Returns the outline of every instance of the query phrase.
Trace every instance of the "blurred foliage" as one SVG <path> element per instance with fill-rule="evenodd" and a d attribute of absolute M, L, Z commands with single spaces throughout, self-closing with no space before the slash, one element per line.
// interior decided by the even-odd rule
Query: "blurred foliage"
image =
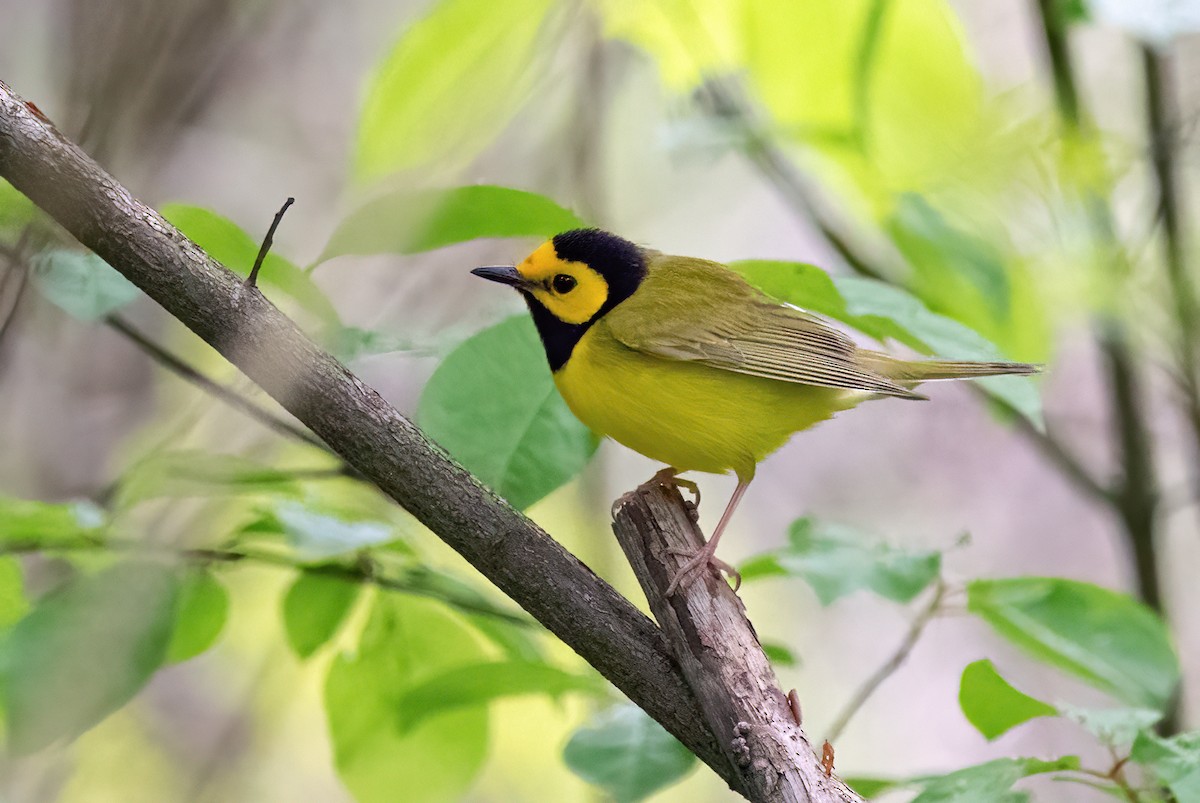
<path fill-rule="evenodd" d="M 951 4 L 943 0 L 595 0 L 580 4 L 538 0 L 433 0 L 405 25 L 368 75 L 347 164 L 345 214 L 307 269 L 273 250 L 265 259 L 259 283 L 307 330 L 346 361 L 388 351 L 446 352 L 421 393 L 417 421 L 449 453 L 520 510 L 580 477 L 598 444 L 558 397 L 531 321 L 519 314 L 441 349 L 424 349 L 407 333 L 347 324 L 324 288 L 336 257 L 416 255 L 482 239 L 543 237 L 589 223 L 569 202 L 520 188 L 476 183 L 473 166 L 535 98 L 550 94 L 565 54 L 588 34 L 622 43 L 656 70 L 667 100 L 697 107 L 678 127 L 697 126 L 723 149 L 755 158 L 776 147 L 778 159 L 803 168 L 882 268 L 869 277 L 837 275 L 798 261 L 740 260 L 731 265 L 767 294 L 838 322 L 881 344 L 947 358 L 1048 360 L 1063 322 L 1091 308 L 1124 314 L 1145 283 L 1097 232 L 1095 203 L 1132 175 L 1139 147 L 1087 126 L 1063 137 L 1022 94 L 988 88 Z M 684 778 L 698 763 L 672 736 L 588 669 L 561 659 L 545 633 L 482 584 L 439 567 L 418 526 L 309 443 L 296 452 L 198 448 L 169 438 L 121 460 L 118 477 L 92 501 L 57 503 L 0 497 L 0 636 L 0 692 L 6 745 L 16 755 L 66 743 L 132 703 L 155 674 L 214 650 L 241 616 L 230 575 L 239 563 L 272 565 L 287 576 L 276 610 L 282 642 L 324 678 L 325 714 L 336 772 L 358 801 L 446 801 L 467 796 L 495 746 L 494 705 L 504 699 L 582 700 L 591 714 L 562 750 L 565 766 L 618 802 L 641 800 Z M 1130 596 L 1074 579 L 1019 577 L 970 580 L 965 586 L 968 612 L 1045 669 L 1066 674 L 1113 699 L 1114 708 L 1086 708 L 1020 691 L 985 657 L 963 668 L 957 697 L 964 717 L 989 741 L 1040 717 L 1075 722 L 1084 748 L 1091 740 L 1113 752 L 1115 767 L 1092 770 L 1076 759 L 1002 758 L 941 775 L 852 781 L 865 794 L 908 788 L 915 803 L 1012 803 L 1030 798 L 1014 785 L 1033 775 L 1093 783 L 1114 796 L 1152 801 L 1162 785 L 1181 803 L 1200 800 L 1200 734 L 1158 735 L 1183 671 L 1163 620 Z M 743 578 L 801 580 L 826 607 L 863 591 L 903 605 L 945 589 L 942 550 L 901 548 L 876 534 L 808 516 L 792 523 L 786 546 L 749 559 Z M 135 301 L 140 293 L 98 258 L 64 241 L 19 192 L 0 181 L 0 242 L 12 250 L 32 232 L 31 285 L 47 300 L 80 321 L 95 322 Z M 1200 3 L 1058 0 L 1050 4 L 1054 26 L 1107 25 L 1163 51 L 1182 35 L 1200 30 Z M 160 210 L 168 221 L 239 276 L 249 274 L 267 219 L 244 229 L 217 209 L 169 203 Z M 1042 427 L 1039 382 L 1026 377 L 992 377 L 979 382 L 1003 407 Z M 156 532 L 168 507 L 186 511 L 191 526 L 176 542 Z M 704 91 L 731 85 L 750 112 L 704 104 Z M 790 644 L 764 645 L 777 667 L 797 663 Z M 1136 789 L 1118 771 L 1127 765 L 1146 777 Z M 547 129 L 575 121 L 537 118 Z"/>

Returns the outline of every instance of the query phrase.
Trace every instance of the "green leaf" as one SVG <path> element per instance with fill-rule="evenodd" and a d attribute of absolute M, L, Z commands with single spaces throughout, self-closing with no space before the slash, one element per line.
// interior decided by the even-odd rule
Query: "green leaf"
<path fill-rule="evenodd" d="M 406 733 L 430 718 L 463 708 L 480 706 L 499 698 L 531 694 L 544 694 L 556 699 L 571 691 L 598 696 L 607 692 L 607 685 L 595 675 L 570 673 L 544 663 L 523 661 L 506 661 L 481 663 L 450 670 L 408 689 L 399 699 L 397 706 L 399 732 Z"/>
<path fill-rule="evenodd" d="M 433 163 L 452 169 L 461 167 L 495 137 L 522 106 L 554 39 L 545 22 L 554 0 L 512 0 L 498 4 L 489 0 L 438 0 L 424 18 L 413 24 L 379 63 L 370 81 L 360 118 L 354 156 L 354 173 L 359 180 L 370 181 L 399 171 Z"/>
<path fill-rule="evenodd" d="M 122 275 L 93 253 L 62 249 L 52 249 L 35 255 L 30 261 L 32 283 L 47 299 L 77 320 L 96 321 L 126 305 L 138 297 L 140 291 Z"/>
<path fill-rule="evenodd" d="M 22 571 L 20 563 L 13 555 L 0 556 L 0 633 L 6 630 L 13 624 L 25 616 L 29 609 L 29 603 L 25 596 Z"/>
<path fill-rule="evenodd" d="M 913 268 L 921 296 L 926 299 L 935 298 L 948 302 L 950 309 L 958 309 L 964 303 L 962 298 L 952 298 L 952 294 L 971 295 L 983 305 L 992 318 L 1003 321 L 1009 316 L 1011 301 L 1011 287 L 1002 255 L 990 242 L 950 224 L 921 194 L 903 193 L 898 197 L 893 215 L 885 222 L 885 227 L 898 248 Z"/>
<path fill-rule="evenodd" d="M 0 497 L 0 542 L 13 543 L 28 543 L 39 548 L 51 549 L 57 544 L 76 542 L 82 538 L 96 537 L 106 522 L 106 513 L 91 502 L 82 502 L 59 504 L 5 497 Z"/>
<path fill-rule="evenodd" d="M 1060 704 L 1059 709 L 1063 716 L 1079 724 L 1104 744 L 1113 748 L 1122 748 L 1131 744 L 1139 733 L 1150 728 L 1163 718 L 1163 712 L 1151 709 L 1139 708 L 1089 709 Z"/>
<path fill-rule="evenodd" d="M 325 704 L 336 767 L 343 782 L 359 803 L 395 803 L 399 789 L 406 803 L 439 803 L 462 798 L 486 758 L 488 715 L 485 707 L 464 708 L 427 721 L 402 736 L 394 722 L 398 702 L 409 689 L 452 669 L 477 663 L 486 659 L 477 640 L 459 618 L 440 605 L 402 595 L 378 595 L 355 653 L 339 655 L 329 670 L 325 688 Z"/>
<path fill-rule="evenodd" d="M 622 705 L 611 708 L 597 716 L 573 734 L 564 749 L 563 758 L 569 769 L 585 780 L 604 789 L 619 803 L 632 803 L 643 799 L 683 778 L 696 764 L 696 757 L 641 709 L 632 705 Z"/>
<path fill-rule="evenodd" d="M 1074 770 L 1079 768 L 1080 764 L 1078 757 L 1070 756 L 1050 761 L 1027 758 L 1004 758 L 965 768 L 939 777 L 920 779 L 924 789 L 910 803 L 1016 803 L 1029 800 L 1026 793 L 1013 791 L 1011 787 L 1020 779 L 1037 774 Z"/>
<path fill-rule="evenodd" d="M 1024 577 L 998 580 L 978 580 L 968 584 L 968 609 L 992 626 L 1000 634 L 1039 660 L 1072 674 L 1128 704 L 1162 710 L 1170 699 L 1179 680 L 1179 664 L 1163 622 L 1148 608 L 1127 595 L 1082 582 L 1055 578 Z"/>
<path fill-rule="evenodd" d="M 1149 732 L 1140 733 L 1133 745 L 1131 753 L 1132 760 L 1149 768 L 1158 780 L 1169 787 L 1177 803 L 1200 803 L 1200 731 L 1194 731 L 1169 738 L 1163 738 Z"/>
<path fill-rule="evenodd" d="M 213 258 L 237 274 L 247 277 L 261 248 L 261 239 L 253 238 L 231 220 L 205 208 L 182 204 L 169 204 L 159 209 L 162 216 Z M 325 293 L 313 281 L 307 273 L 272 250 L 266 255 L 259 273 L 258 283 L 269 297 L 278 292 L 287 296 L 322 323 L 333 327 L 340 324 L 338 315 Z M 263 220 L 264 237 L 270 221 Z"/>
<path fill-rule="evenodd" d="M 395 526 L 389 522 L 373 520 L 348 520 L 327 512 L 315 510 L 298 502 L 282 501 L 273 508 L 274 516 L 287 540 L 299 557 L 306 562 L 316 562 L 354 552 L 367 547 L 383 544 L 397 539 L 399 535 Z"/>
<path fill-rule="evenodd" d="M 1052 5 L 1056 18 L 1060 25 L 1067 25 L 1089 21 L 1089 12 L 1085 0 L 1056 0 Z"/>
<path fill-rule="evenodd" d="M 999 674 L 990 660 L 983 659 L 967 665 L 960 680 L 959 705 L 967 719 L 989 742 L 1016 726 L 1036 717 L 1058 715 L 1057 709 L 1049 704 L 1025 694 L 1012 686 Z"/>
<path fill-rule="evenodd" d="M 740 568 L 743 581 L 778 575 L 802 577 L 811 586 L 823 605 L 828 605 L 837 599 L 856 590 L 866 589 L 897 602 L 909 602 L 937 577 L 941 567 L 941 554 L 935 551 L 913 552 L 896 548 L 843 525 L 818 522 L 808 517 L 794 521 L 789 532 L 789 543 L 785 548 L 752 557 Z"/>
<path fill-rule="evenodd" d="M 167 652 L 166 663 L 178 663 L 188 660 L 208 650 L 218 638 L 227 620 L 229 605 L 229 595 L 224 586 L 207 569 L 195 569 L 185 575 L 179 589 L 174 628 Z"/>
<path fill-rule="evenodd" d="M 22 193 L 15 188 L 6 180 L 0 178 L 0 232 L 8 233 L 15 232 L 34 220 L 39 212 L 36 206 Z"/>
<path fill-rule="evenodd" d="M 904 782 L 894 779 L 890 779 L 866 777 L 847 777 L 843 779 L 848 786 L 864 799 L 870 799 L 884 792 L 895 788 Z"/>
<path fill-rule="evenodd" d="M 10 749 L 19 753 L 29 753 L 62 739 L 72 740 L 130 701 L 165 660 L 175 615 L 176 578 L 168 568 L 152 564 L 122 563 L 94 575 L 77 578 L 45 597 L 8 633 L 0 647 L 0 687 L 3 691 Z"/>
<path fill-rule="evenodd" d="M 878 281 L 853 277 L 832 278 L 818 267 L 802 263 L 758 260 L 748 260 L 730 263 L 750 283 L 776 299 L 847 324 L 868 336 L 881 341 L 895 340 L 921 353 L 952 359 L 1004 360 L 997 348 L 972 329 L 957 321 L 933 312 L 920 300 L 906 291 Z M 999 376 L 975 380 L 983 387 L 1039 426 L 1042 420 L 1041 403 L 1036 384 L 1029 377 Z"/>
<path fill-rule="evenodd" d="M 338 361 L 348 365 L 363 357 L 398 352 L 430 352 L 429 348 L 410 339 L 389 333 L 376 330 L 370 330 L 349 326 L 335 326 L 322 333 L 322 344 Z"/>
<path fill-rule="evenodd" d="M 283 620 L 288 643 L 299 658 L 306 659 L 328 642 L 338 631 L 353 607 L 361 590 L 358 584 L 348 580 L 314 571 L 310 572 L 301 572 L 289 588 L 283 600 Z"/>
<path fill-rule="evenodd" d="M 791 667 L 798 666 L 800 662 L 792 651 L 787 647 L 781 644 L 769 642 L 761 643 L 764 653 L 772 664 L 778 667 Z"/>
<path fill-rule="evenodd" d="M 519 509 L 526 508 L 579 474 L 597 447 L 598 439 L 572 415 L 556 389 L 540 341 L 530 317 L 522 314 L 485 330 L 465 341 L 441 363 L 423 390 L 417 417 L 424 431 L 481 480 Z"/>
<path fill-rule="evenodd" d="M 301 492 L 292 472 L 264 465 L 240 456 L 192 450 L 177 450 L 156 453 L 136 464 L 125 472 L 116 496 L 116 506 L 121 509 L 155 497 L 196 497 L 225 495 L 235 493 L 267 493 L 294 496 Z"/>
<path fill-rule="evenodd" d="M 389 253 L 412 254 L 480 238 L 547 237 L 586 225 L 571 212 L 542 195 L 500 186 L 477 185 L 444 190 L 395 191 L 374 199 L 353 212 L 338 225 L 318 262 L 339 256 Z"/>

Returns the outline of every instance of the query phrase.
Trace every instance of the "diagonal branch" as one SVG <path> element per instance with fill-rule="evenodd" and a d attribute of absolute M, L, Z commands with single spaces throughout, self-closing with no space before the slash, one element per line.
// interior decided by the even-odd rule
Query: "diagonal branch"
<path fill-rule="evenodd" d="M 128 191 L 0 81 L 0 174 L 77 238 L 238 367 L 357 470 L 380 487 L 605 676 L 739 791 L 743 786 L 710 732 L 698 703 L 673 660 L 659 628 L 539 528 L 475 480 L 377 394 L 316 345 L 255 288 L 249 288 Z"/>

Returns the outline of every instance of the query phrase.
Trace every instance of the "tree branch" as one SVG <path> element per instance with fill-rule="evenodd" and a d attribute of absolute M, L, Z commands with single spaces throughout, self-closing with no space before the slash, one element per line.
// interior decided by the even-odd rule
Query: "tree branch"
<path fill-rule="evenodd" d="M 540 529 L 475 480 L 378 395 L 316 345 L 255 288 L 249 288 L 128 191 L 0 81 L 0 174 L 86 245 L 227 358 L 349 463 L 451 546 L 510 597 L 577 652 L 740 792 L 741 780 L 728 763 L 657 627 L 632 605 Z"/>
<path fill-rule="evenodd" d="M 724 581 L 708 572 L 668 596 L 666 589 L 687 558 L 704 545 L 704 538 L 677 490 L 652 482 L 621 498 L 615 506 L 613 530 L 633 568 L 651 608 L 700 703 L 712 732 L 716 734 L 731 766 L 738 769 L 751 800 L 808 803 L 861 803 L 861 798 L 835 777 L 826 775 L 778 683 L 739 598 Z"/>

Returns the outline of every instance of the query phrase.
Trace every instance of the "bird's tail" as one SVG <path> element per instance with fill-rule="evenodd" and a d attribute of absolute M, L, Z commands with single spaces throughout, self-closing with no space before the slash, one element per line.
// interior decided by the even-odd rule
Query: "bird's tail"
<path fill-rule="evenodd" d="M 1041 366 L 1033 364 L 996 361 L 971 361 L 919 360 L 915 361 L 899 360 L 884 354 L 871 352 L 860 352 L 860 360 L 868 370 L 901 383 L 964 379 L 969 379 L 999 375 L 1029 375 L 1041 372 Z"/>

